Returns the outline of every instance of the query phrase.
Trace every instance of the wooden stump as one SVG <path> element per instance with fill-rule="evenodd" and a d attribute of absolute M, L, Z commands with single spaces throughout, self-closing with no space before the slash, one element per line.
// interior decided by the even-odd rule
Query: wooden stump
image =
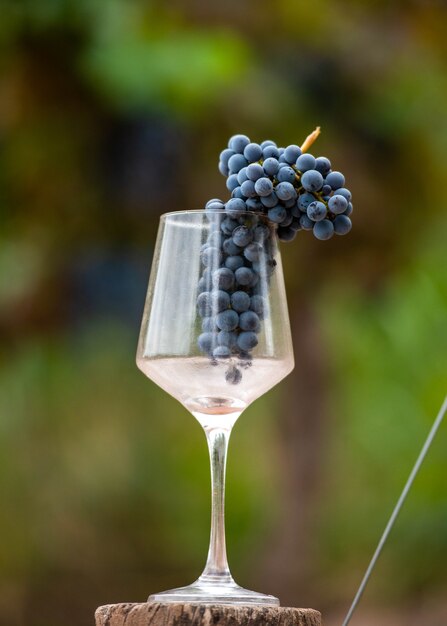
<path fill-rule="evenodd" d="M 101 606 L 96 610 L 96 626 L 321 626 L 321 616 L 319 612 L 311 609 L 254 606 L 177 604 L 145 603 L 138 604 L 130 603 Z"/>

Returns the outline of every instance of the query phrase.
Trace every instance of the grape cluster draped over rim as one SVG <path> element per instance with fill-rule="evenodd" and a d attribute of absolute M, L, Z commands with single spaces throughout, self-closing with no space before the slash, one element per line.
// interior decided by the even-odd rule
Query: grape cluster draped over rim
<path fill-rule="evenodd" d="M 306 151 L 306 141 L 302 148 L 294 144 L 285 148 L 279 147 L 270 139 L 259 144 L 251 142 L 247 136 L 238 134 L 230 138 L 227 148 L 220 153 L 218 170 L 227 178 L 226 185 L 231 194 L 231 198 L 227 202 L 217 201 L 210 208 L 220 209 L 224 208 L 231 215 L 232 211 L 251 211 L 260 212 L 267 215 L 269 220 L 278 226 L 278 238 L 282 241 L 292 241 L 299 230 L 312 230 L 316 238 L 322 240 L 330 239 L 334 234 L 345 235 L 351 230 L 352 194 L 345 186 L 345 176 L 340 172 L 332 170 L 331 162 L 326 156 L 315 157 Z"/>
<path fill-rule="evenodd" d="M 269 314 L 267 303 L 270 279 L 275 267 L 273 238 L 277 235 L 280 241 L 291 242 L 299 230 L 311 230 L 318 240 L 329 240 L 334 234 L 345 235 L 351 230 L 352 194 L 345 186 L 345 178 L 342 173 L 333 170 L 330 160 L 325 157 L 315 157 L 305 151 L 319 134 L 318 128 L 306 140 L 302 147 L 292 144 L 283 149 L 269 139 L 259 144 L 251 142 L 247 136 L 238 134 L 230 138 L 227 148 L 220 153 L 219 170 L 227 179 L 226 185 L 232 197 L 225 202 L 219 199 L 210 199 L 204 207 L 210 223 L 210 232 L 201 252 L 202 272 L 198 287 L 197 307 L 202 331 L 198 338 L 198 348 L 216 365 L 220 362 L 229 362 L 225 377 L 228 384 L 238 384 L 242 378 L 242 369 L 251 365 L 253 356 L 251 352 L 257 345 L 262 322 Z"/>

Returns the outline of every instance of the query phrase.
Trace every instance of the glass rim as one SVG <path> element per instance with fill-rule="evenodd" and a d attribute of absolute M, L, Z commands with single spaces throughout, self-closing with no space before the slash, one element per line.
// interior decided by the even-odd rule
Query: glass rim
<path fill-rule="evenodd" d="M 192 214 L 212 216 L 213 215 L 226 215 L 229 217 L 231 217 L 225 209 L 212 210 L 209 214 L 206 209 L 189 209 L 185 210 L 173 211 L 162 213 L 159 219 L 164 221 L 167 217 L 179 215 L 190 215 Z M 259 217 L 263 217 L 267 218 L 267 214 L 262 213 L 258 211 L 252 211 L 248 210 L 243 212 L 243 215 L 254 215 Z"/>

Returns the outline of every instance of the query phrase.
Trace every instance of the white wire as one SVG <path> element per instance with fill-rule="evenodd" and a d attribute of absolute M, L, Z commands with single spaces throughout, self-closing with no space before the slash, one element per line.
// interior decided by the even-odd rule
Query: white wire
<path fill-rule="evenodd" d="M 398 516 L 404 502 L 410 490 L 422 464 L 447 411 L 447 395 L 433 424 L 401 494 L 396 504 L 389 520 L 381 537 L 377 547 L 359 587 L 351 606 L 343 622 L 342 626 L 348 625 L 367 585 L 368 581 L 391 531 Z"/>

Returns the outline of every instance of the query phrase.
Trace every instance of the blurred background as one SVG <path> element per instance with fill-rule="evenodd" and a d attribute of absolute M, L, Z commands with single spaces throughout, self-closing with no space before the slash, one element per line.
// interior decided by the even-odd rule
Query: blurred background
<path fill-rule="evenodd" d="M 354 229 L 349 236 L 322 243 L 303 231 L 283 252 L 297 366 L 292 376 L 247 410 L 235 428 L 230 449 L 227 496 L 228 550 L 233 573 L 239 584 L 281 596 L 282 605 L 311 606 L 324 612 L 327 626 L 340 625 L 392 508 L 447 389 L 447 203 L 445 199 L 447 139 L 447 8 L 441 0 L 386 1 L 315 0 L 154 2 L 131 0 L 47 0 L 14 2 L 2 0 L 0 24 L 0 624 L 7 626 L 78 626 L 91 623 L 98 604 L 145 600 L 149 593 L 194 581 L 204 565 L 209 533 L 209 469 L 204 435 L 193 417 L 136 370 L 134 355 L 159 215 L 164 211 L 203 207 L 209 197 L 228 197 L 224 180 L 217 171 L 218 154 L 233 133 L 244 132 L 257 142 L 270 137 L 282 145 L 301 142 L 318 123 L 324 129 L 313 152 L 326 155 L 344 173 L 354 196 Z M 447 624 L 447 445 L 444 425 L 417 480 L 353 623 L 365 626 L 438 626 Z"/>

